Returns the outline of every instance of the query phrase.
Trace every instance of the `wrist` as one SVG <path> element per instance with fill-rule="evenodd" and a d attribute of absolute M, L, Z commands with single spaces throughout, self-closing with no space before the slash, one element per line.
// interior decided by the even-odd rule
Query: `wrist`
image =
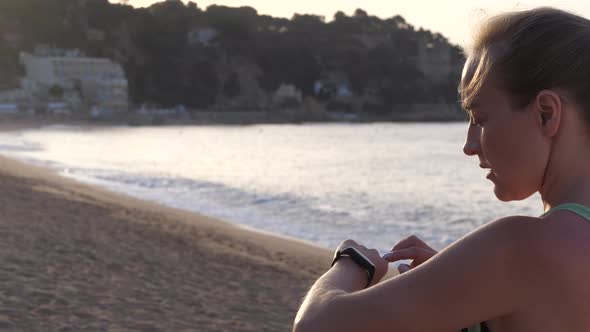
<path fill-rule="evenodd" d="M 344 289 L 349 292 L 357 291 L 366 288 L 368 277 L 367 272 L 363 269 L 349 257 L 344 256 L 335 263 L 331 269 L 332 270 L 339 275 L 339 280 L 342 280 L 342 285 Z"/>
<path fill-rule="evenodd" d="M 373 280 L 375 273 L 376 268 L 374 264 L 361 252 L 357 249 L 353 247 L 347 247 L 342 249 L 337 250 L 335 254 L 332 263 L 333 267 L 340 259 L 345 258 L 349 258 L 349 261 L 353 262 L 357 267 L 365 272 L 367 276 L 366 283 L 364 287 L 365 288 L 369 287 Z"/>

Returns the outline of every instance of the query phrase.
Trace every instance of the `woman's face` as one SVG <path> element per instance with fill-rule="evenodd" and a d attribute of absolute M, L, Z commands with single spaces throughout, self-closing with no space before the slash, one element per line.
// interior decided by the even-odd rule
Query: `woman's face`
<path fill-rule="evenodd" d="M 494 183 L 494 192 L 497 198 L 502 201 L 523 200 L 538 191 L 543 183 L 549 154 L 543 143 L 540 126 L 533 103 L 521 109 L 514 109 L 508 94 L 492 84 L 485 81 L 480 91 L 475 97 L 471 105 L 466 105 L 470 118 L 466 142 L 464 148 L 464 153 L 470 156 L 478 156 L 482 168 L 490 169 L 486 177 Z"/>

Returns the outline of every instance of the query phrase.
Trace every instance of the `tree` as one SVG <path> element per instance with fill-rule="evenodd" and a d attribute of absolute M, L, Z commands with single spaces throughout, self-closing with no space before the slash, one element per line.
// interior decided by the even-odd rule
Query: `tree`
<path fill-rule="evenodd" d="M 18 81 L 18 50 L 31 51 L 38 43 L 64 48 L 78 48 L 90 56 L 111 58 L 123 64 L 128 80 L 130 97 L 137 104 L 148 100 L 166 107 L 181 104 L 198 108 L 211 107 L 221 96 L 236 97 L 240 92 L 240 82 L 255 79 L 267 93 L 273 93 L 282 83 L 293 84 L 306 95 L 313 95 L 314 83 L 319 80 L 331 81 L 333 86 L 350 85 L 356 96 L 369 95 L 378 97 L 370 102 L 386 107 L 398 103 L 452 101 L 457 98 L 455 85 L 459 78 L 464 58 L 459 47 L 450 44 L 444 36 L 426 30 L 418 31 L 399 15 L 383 20 L 359 8 L 350 17 L 340 10 L 329 23 L 321 16 L 296 14 L 290 19 L 259 15 L 253 7 L 236 8 L 213 5 L 202 11 L 194 1 L 160 1 L 147 8 L 134 8 L 123 0 L 0 0 L 0 35 L 17 31 L 21 38 L 21 49 L 15 49 L 0 39 L 0 86 L 9 87 Z M 441 82 L 431 82 L 421 66 L 425 63 L 436 66 L 450 64 L 448 79 Z M 213 30 L 216 42 L 209 45 L 193 42 L 196 33 Z M 257 77 L 248 77 L 235 73 L 240 66 L 261 69 L 249 71 Z M 90 40 L 87 31 L 99 31 L 104 38 Z M 57 86 L 51 96 L 64 96 Z M 424 44 L 430 51 L 424 53 Z"/>
<path fill-rule="evenodd" d="M 291 31 L 295 30 L 296 31 L 306 32 L 311 33 L 316 33 L 322 30 L 325 25 L 325 17 L 321 16 L 313 15 L 305 15 L 295 14 L 291 20 L 290 25 L 292 27 Z"/>
<path fill-rule="evenodd" d="M 185 88 L 185 97 L 183 101 L 187 106 L 195 108 L 204 108 L 212 106 L 215 102 L 219 89 L 219 80 L 217 75 L 211 62 L 207 61 L 203 61 L 195 64 L 189 69 L 188 77 L 190 78 L 190 82 Z"/>
<path fill-rule="evenodd" d="M 354 17 L 358 19 L 365 19 L 369 17 L 366 11 L 363 10 L 359 8 L 355 10 Z"/>
<path fill-rule="evenodd" d="M 240 84 L 238 74 L 235 72 L 233 72 L 226 81 L 223 88 L 224 93 L 230 98 L 234 98 L 236 96 L 240 93 Z"/>

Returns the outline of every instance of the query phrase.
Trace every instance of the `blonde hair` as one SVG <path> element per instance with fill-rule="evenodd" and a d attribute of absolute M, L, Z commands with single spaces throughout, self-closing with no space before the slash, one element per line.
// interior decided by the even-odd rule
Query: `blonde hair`
<path fill-rule="evenodd" d="M 468 62 L 459 89 L 462 102 L 467 107 L 479 92 L 484 81 L 492 80 L 511 95 L 515 108 L 525 107 L 543 89 L 560 88 L 570 93 L 585 112 L 586 122 L 590 124 L 590 20 L 568 12 L 552 8 L 543 7 L 530 10 L 506 13 L 495 16 L 485 21 L 475 36 L 472 47 L 466 51 Z"/>

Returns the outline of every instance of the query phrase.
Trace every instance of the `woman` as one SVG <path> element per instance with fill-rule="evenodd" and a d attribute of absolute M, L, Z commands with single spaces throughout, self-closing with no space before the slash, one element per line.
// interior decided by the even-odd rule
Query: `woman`
<path fill-rule="evenodd" d="M 315 283 L 307 295 L 296 317 L 294 331 L 423 331 L 456 332 L 470 326 L 469 330 L 488 330 L 493 332 L 528 331 L 590 331 L 590 179 L 590 20 L 548 7 L 532 10 L 503 14 L 489 19 L 481 28 L 467 57 L 460 86 L 461 100 L 471 119 L 464 148 L 465 155 L 478 157 L 482 168 L 490 169 L 487 178 L 493 182 L 495 196 L 502 201 L 522 200 L 539 191 L 545 211 L 540 217 L 512 216 L 489 222 L 438 253 L 414 236 L 402 241 L 381 258 L 379 253 L 349 240 L 340 244 L 333 267 Z M 411 266 L 400 266 L 400 275 L 380 283 L 390 262 L 412 258 Z"/>

